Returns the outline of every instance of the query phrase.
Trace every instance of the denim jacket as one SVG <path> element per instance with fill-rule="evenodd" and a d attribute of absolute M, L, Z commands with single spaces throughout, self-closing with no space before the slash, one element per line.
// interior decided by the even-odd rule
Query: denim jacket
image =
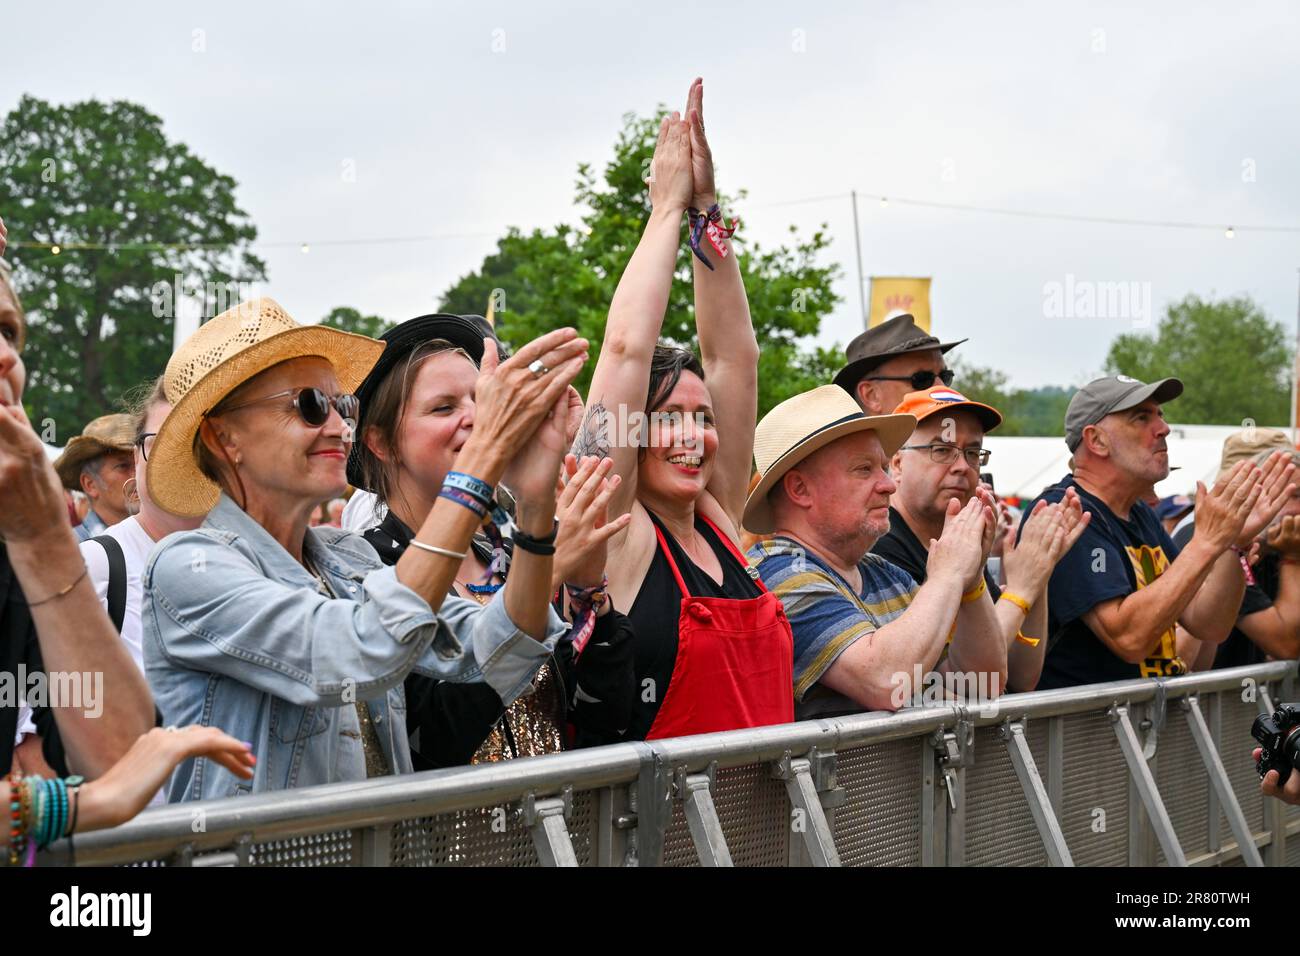
<path fill-rule="evenodd" d="M 395 773 L 411 772 L 403 680 L 413 670 L 450 682 L 486 681 L 508 704 L 524 690 L 566 627 L 551 610 L 544 643 L 528 637 L 510 619 L 500 596 L 484 607 L 463 598 L 446 597 L 436 615 L 425 600 L 401 583 L 362 537 L 333 528 L 308 529 L 304 550 L 339 599 L 323 596 L 315 578 L 235 503 L 224 495 L 199 529 L 170 535 L 154 549 L 144 575 L 143 644 L 146 673 L 166 725 L 211 724 L 252 745 L 258 761 L 253 781 L 242 781 L 214 761 L 190 758 L 179 765 L 168 789 L 170 801 L 205 799 L 366 778 L 356 700 L 366 701 L 389 765 Z"/>

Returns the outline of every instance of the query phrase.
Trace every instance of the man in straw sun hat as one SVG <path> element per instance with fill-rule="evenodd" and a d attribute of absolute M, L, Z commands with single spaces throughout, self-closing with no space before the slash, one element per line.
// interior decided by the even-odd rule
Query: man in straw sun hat
<path fill-rule="evenodd" d="M 85 520 L 73 530 L 79 541 L 85 541 L 126 519 L 129 514 L 126 486 L 135 475 L 134 432 L 131 417 L 126 414 L 109 414 L 95 419 L 85 426 L 81 434 L 73 437 L 55 462 L 55 468 L 65 488 L 72 491 L 83 491 L 91 504 Z"/>
<path fill-rule="evenodd" d="M 866 416 L 842 388 L 830 384 L 798 395 L 773 408 L 758 425 L 755 438 L 755 460 L 761 477 L 747 500 L 743 525 L 753 533 L 769 536 L 750 549 L 749 558 L 785 607 L 795 638 L 794 690 L 800 719 L 861 710 L 896 709 L 919 695 L 922 672 L 944 683 L 961 671 L 995 697 L 1005 676 L 1006 652 L 992 604 L 982 586 L 981 572 L 994 527 L 994 514 L 982 498 L 973 498 L 964 508 L 950 507 L 941 537 L 929 543 L 928 580 L 919 587 L 906 572 L 868 552 L 889 529 L 889 504 L 896 487 L 887 469 L 891 457 L 911 435 L 917 420 L 910 414 Z"/>
<path fill-rule="evenodd" d="M 364 538 L 332 527 L 309 528 L 311 512 L 346 488 L 346 463 L 358 412 L 356 389 L 384 350 L 383 342 L 323 327 L 298 325 L 270 298 L 243 303 L 200 327 L 169 361 L 163 387 L 174 407 L 160 427 L 147 461 L 148 487 L 159 505 L 179 515 L 208 513 L 199 529 L 171 535 L 157 547 L 145 572 L 144 647 L 147 674 L 167 723 L 213 724 L 252 744 L 258 767 L 251 785 L 210 762 L 186 761 L 171 780 L 170 800 L 203 799 L 412 771 L 402 682 L 413 669 L 440 680 L 486 681 L 507 704 L 524 690 L 564 629 L 549 603 L 556 474 L 563 458 L 566 389 L 585 361 L 587 344 L 571 329 L 559 329 L 529 343 L 503 363 L 489 341 L 476 388 L 477 421 L 437 502 L 396 565 L 387 568 Z M 495 513 L 494 489 L 509 465 L 519 513 L 514 571 L 506 588 L 486 607 L 447 595 L 474 530 Z"/>
<path fill-rule="evenodd" d="M 1217 646 L 1204 641 L 1192 668 L 1196 670 L 1251 665 L 1271 659 L 1294 659 L 1300 656 L 1300 489 L 1291 493 L 1274 519 L 1256 538 L 1257 549 L 1234 626 L 1226 639 Z M 1224 440 L 1218 476 L 1225 477 L 1243 460 L 1263 467 L 1276 452 L 1300 466 L 1300 454 L 1284 430 L 1251 427 L 1233 433 Z M 1170 533 L 1176 546 L 1183 549 L 1196 533 L 1195 519 L 1182 522 Z"/>

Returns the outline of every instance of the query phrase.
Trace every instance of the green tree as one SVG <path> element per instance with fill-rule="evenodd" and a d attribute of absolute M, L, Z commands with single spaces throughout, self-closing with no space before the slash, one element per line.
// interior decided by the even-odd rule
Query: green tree
<path fill-rule="evenodd" d="M 1030 390 L 1009 388 L 1007 374 L 999 370 L 972 364 L 955 356 L 950 363 L 955 372 L 954 385 L 966 397 L 992 406 L 1003 415 L 1004 420 L 995 434 L 1006 437 L 1027 436 L 1060 436 L 1064 434 L 1064 415 L 1073 390 L 1055 386 L 1047 386 Z"/>
<path fill-rule="evenodd" d="M 607 310 L 619 278 L 640 237 L 649 208 L 644 176 L 653 151 L 660 120 L 627 114 L 615 144 L 614 155 L 599 175 L 587 164 L 579 165 L 575 203 L 582 211 L 580 227 L 564 224 L 527 233 L 511 228 L 478 270 L 461 278 L 443 295 L 442 311 L 483 314 L 492 296 L 501 337 L 516 346 L 553 328 L 570 324 L 592 342 L 592 357 L 577 385 L 585 394 L 603 336 Z M 737 250 L 761 353 L 759 373 L 759 415 L 790 395 L 827 382 L 841 363 L 836 350 L 811 348 L 805 344 L 838 301 L 831 285 L 840 272 L 836 265 L 818 262 L 830 241 L 823 228 L 803 238 L 792 227 L 790 244 L 768 249 L 744 241 L 743 229 L 737 235 Z M 683 241 L 663 329 L 664 340 L 695 348 L 690 251 Z M 728 215 L 735 215 L 735 203 L 722 202 Z"/>
<path fill-rule="evenodd" d="M 375 315 L 363 316 L 359 310 L 349 307 L 335 307 L 326 317 L 321 320 L 320 324 L 344 331 L 377 338 L 395 326 L 395 324 Z"/>
<path fill-rule="evenodd" d="M 53 419 L 60 444 L 92 418 L 111 410 L 125 390 L 161 373 L 171 352 L 177 296 L 201 295 L 206 314 L 239 283 L 264 279 L 265 265 L 247 250 L 257 231 L 235 200 L 235 181 L 206 164 L 183 144 L 167 140 L 160 118 L 134 103 L 89 101 L 59 106 L 25 95 L 0 126 L 0 205 L 11 237 L 15 281 L 30 323 L 26 403 L 34 420 Z"/>
<path fill-rule="evenodd" d="M 1170 376 L 1182 379 L 1187 389 L 1170 410 L 1170 418 L 1185 424 L 1237 424 L 1248 418 L 1261 425 L 1286 425 L 1289 421 L 1290 381 L 1292 369 L 1292 351 L 1287 330 L 1271 319 L 1246 295 L 1220 301 L 1207 301 L 1191 294 L 1181 301 L 1170 305 L 1154 336 L 1136 333 L 1120 335 L 1112 344 L 1106 362 L 1107 373 L 1128 375 L 1147 382 Z"/>

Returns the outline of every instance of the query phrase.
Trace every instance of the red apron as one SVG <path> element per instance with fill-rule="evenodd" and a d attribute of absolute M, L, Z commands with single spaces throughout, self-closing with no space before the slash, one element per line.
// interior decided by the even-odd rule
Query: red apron
<path fill-rule="evenodd" d="M 676 659 L 670 682 L 646 739 L 656 739 L 793 722 L 793 635 L 781 602 L 755 577 L 762 594 L 750 599 L 691 596 L 661 529 L 656 525 L 656 536 L 682 594 Z M 727 535 L 705 517 L 704 519 L 744 568 L 748 564 Z"/>

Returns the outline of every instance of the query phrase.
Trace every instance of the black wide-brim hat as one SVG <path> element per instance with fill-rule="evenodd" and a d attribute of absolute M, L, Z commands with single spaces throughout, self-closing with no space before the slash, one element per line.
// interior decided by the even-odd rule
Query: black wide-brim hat
<path fill-rule="evenodd" d="M 347 466 L 347 479 L 354 487 L 366 490 L 360 454 L 361 438 L 368 423 L 367 412 L 370 400 L 379 386 L 393 369 L 416 349 L 432 340 L 444 340 L 465 351 L 478 364 L 482 363 L 485 337 L 496 340 L 500 359 L 504 361 L 509 356 L 484 317 L 477 315 L 461 315 L 437 313 L 417 317 L 397 325 L 379 338 L 387 347 L 356 391 L 360 404 L 360 411 Z"/>

